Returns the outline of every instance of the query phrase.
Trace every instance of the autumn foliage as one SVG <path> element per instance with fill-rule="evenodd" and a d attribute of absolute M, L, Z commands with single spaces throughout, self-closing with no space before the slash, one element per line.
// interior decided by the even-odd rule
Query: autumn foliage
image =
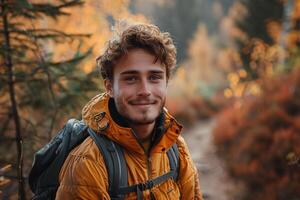
<path fill-rule="evenodd" d="M 216 113 L 219 108 L 218 105 L 215 104 L 210 100 L 205 99 L 199 96 L 187 97 L 171 97 L 171 96 L 167 98 L 166 106 L 169 112 L 181 123 L 185 126 L 188 127 L 196 124 L 199 120 L 200 119 L 206 119 L 212 116 Z"/>
<path fill-rule="evenodd" d="M 300 195 L 300 158 L 300 70 L 296 69 L 291 73 L 263 81 L 261 95 L 248 97 L 223 111 L 219 116 L 217 125 L 214 131 L 214 140 L 218 150 L 219 155 L 225 160 L 230 176 L 244 184 L 245 188 L 243 199 L 283 200 L 290 199 L 299 199 Z"/>

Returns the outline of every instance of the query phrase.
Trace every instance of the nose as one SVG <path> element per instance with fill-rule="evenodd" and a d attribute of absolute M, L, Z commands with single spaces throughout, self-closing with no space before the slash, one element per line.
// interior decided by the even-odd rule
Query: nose
<path fill-rule="evenodd" d="M 151 93 L 150 87 L 148 82 L 145 80 L 143 80 L 142 82 L 141 80 L 138 91 L 138 96 L 149 96 Z"/>

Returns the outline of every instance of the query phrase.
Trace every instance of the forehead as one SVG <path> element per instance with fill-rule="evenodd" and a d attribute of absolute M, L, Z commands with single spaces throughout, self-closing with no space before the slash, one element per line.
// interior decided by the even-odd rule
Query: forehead
<path fill-rule="evenodd" d="M 132 71 L 139 73 L 157 71 L 165 72 L 166 70 L 165 66 L 158 60 L 156 60 L 155 56 L 146 51 L 142 49 L 130 49 L 127 54 L 123 56 L 119 59 L 114 67 L 114 75 L 122 74 L 123 72 Z"/>

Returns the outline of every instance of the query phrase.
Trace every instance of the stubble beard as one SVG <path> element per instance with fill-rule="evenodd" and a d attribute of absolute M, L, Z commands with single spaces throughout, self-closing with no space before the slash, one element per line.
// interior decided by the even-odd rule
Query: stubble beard
<path fill-rule="evenodd" d="M 149 118 L 148 110 L 142 111 L 142 117 L 139 119 L 132 118 L 126 111 L 126 109 L 122 109 L 123 106 L 117 105 L 117 109 L 119 107 L 118 111 L 126 120 L 129 124 L 140 125 L 146 125 L 154 123 L 159 116 L 163 111 L 163 108 L 165 104 L 166 100 L 167 99 L 163 99 L 161 104 L 159 108 L 155 117 L 151 118 Z"/>

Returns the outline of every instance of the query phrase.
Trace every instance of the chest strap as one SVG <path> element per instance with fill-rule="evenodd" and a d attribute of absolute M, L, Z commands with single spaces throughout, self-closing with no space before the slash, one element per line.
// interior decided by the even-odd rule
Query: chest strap
<path fill-rule="evenodd" d="M 119 193 L 122 194 L 127 194 L 131 192 L 136 192 L 137 194 L 137 198 L 138 200 L 142 199 L 142 191 L 148 190 L 159 184 L 163 183 L 164 182 L 170 178 L 173 178 L 174 176 L 175 171 L 170 171 L 160 176 L 150 180 L 146 181 L 146 182 L 133 185 L 125 187 L 120 187 L 119 189 Z"/>

